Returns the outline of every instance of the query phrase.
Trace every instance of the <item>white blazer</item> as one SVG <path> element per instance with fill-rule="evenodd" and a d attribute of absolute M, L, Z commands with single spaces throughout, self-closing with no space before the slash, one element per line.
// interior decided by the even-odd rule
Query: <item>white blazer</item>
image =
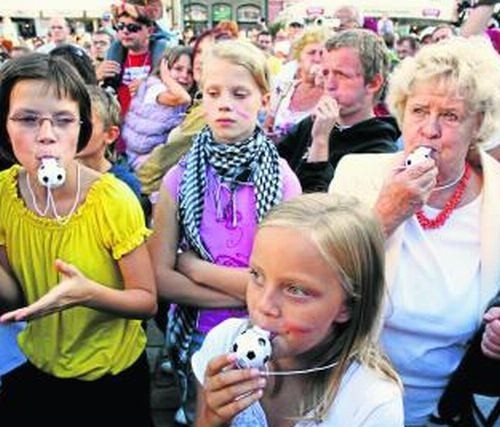
<path fill-rule="evenodd" d="M 500 288 L 500 163 L 484 152 L 480 151 L 481 166 L 483 175 L 483 194 L 481 207 L 480 230 L 480 264 L 481 271 L 480 308 L 477 319 L 478 327 L 481 322 L 484 311 L 489 301 L 496 295 Z M 336 169 L 335 175 L 329 187 L 329 192 L 354 196 L 371 207 L 375 205 L 381 188 L 388 174 L 393 168 L 402 164 L 402 152 L 387 154 L 355 154 L 344 156 Z M 385 271 L 387 285 L 390 289 L 395 278 L 401 250 L 404 226 L 400 225 L 386 241 L 386 266 Z"/>

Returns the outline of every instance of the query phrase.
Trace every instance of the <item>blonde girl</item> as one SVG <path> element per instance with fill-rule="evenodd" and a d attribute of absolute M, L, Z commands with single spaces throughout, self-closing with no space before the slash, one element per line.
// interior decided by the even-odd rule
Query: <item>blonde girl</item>
<path fill-rule="evenodd" d="M 154 230 L 150 245 L 160 296 L 177 304 L 169 319 L 168 345 L 181 382 L 183 409 L 188 422 L 193 422 L 196 385 L 190 369 L 190 356 L 200 347 L 206 333 L 226 318 L 246 316 L 245 304 L 246 272 L 256 227 L 273 205 L 300 193 L 300 185 L 285 161 L 279 158 L 276 148 L 265 136 L 257 124 L 258 111 L 267 103 L 269 86 L 266 58 L 254 45 L 240 41 L 221 41 L 204 53 L 201 80 L 203 96 L 202 106 L 207 124 L 194 138 L 193 146 L 184 159 L 167 173 L 162 186 L 154 218 Z"/>
<path fill-rule="evenodd" d="M 308 194 L 284 203 L 273 209 L 259 227 L 252 252 L 246 297 L 250 319 L 229 319 L 211 331 L 200 350 L 192 359 L 193 370 L 199 382 L 199 402 L 196 425 L 206 427 L 223 425 L 260 427 L 269 425 L 304 426 L 312 424 L 316 426 L 387 427 L 403 426 L 402 396 L 398 377 L 374 343 L 374 333 L 379 322 L 384 292 L 384 239 L 375 217 L 369 210 L 354 199 L 328 196 L 324 194 Z M 235 368 L 235 356 L 230 349 L 235 338 L 250 323 L 271 332 L 273 350 L 267 371 Z"/>

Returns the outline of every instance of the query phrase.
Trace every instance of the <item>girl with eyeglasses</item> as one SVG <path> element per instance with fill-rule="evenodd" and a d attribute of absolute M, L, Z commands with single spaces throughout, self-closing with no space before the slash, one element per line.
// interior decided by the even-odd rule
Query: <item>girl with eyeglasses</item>
<path fill-rule="evenodd" d="M 101 174 L 80 164 L 75 157 L 88 143 L 92 131 L 90 99 L 83 80 L 66 61 L 41 54 L 31 54 L 10 61 L 0 71 L 0 149 L 19 163 L 0 173 L 0 267 L 9 277 L 0 276 L 0 324 L 27 320 L 27 328 L 19 334 L 18 342 L 28 361 L 2 378 L 0 401 L 0 419 L 26 426 L 34 420 L 43 425 L 60 426 L 73 424 L 92 425 L 97 420 L 104 425 L 151 426 L 149 402 L 149 371 L 145 351 L 146 337 L 141 322 L 156 313 L 156 294 L 151 263 L 144 243 L 148 233 L 141 208 L 135 196 L 125 184 L 109 174 Z"/>

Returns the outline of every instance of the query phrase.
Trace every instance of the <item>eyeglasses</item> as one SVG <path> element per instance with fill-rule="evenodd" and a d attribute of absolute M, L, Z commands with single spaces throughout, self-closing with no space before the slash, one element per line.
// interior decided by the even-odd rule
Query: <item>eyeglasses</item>
<path fill-rule="evenodd" d="M 26 114 L 24 115 L 17 115 L 13 117 L 9 117 L 9 119 L 22 129 L 28 131 L 36 131 L 40 129 L 45 120 L 49 121 L 53 128 L 59 131 L 68 131 L 76 125 L 80 126 L 83 122 L 77 118 L 71 115 L 44 116 L 33 114 Z"/>
<path fill-rule="evenodd" d="M 135 33 L 141 31 L 143 27 L 142 25 L 134 23 L 130 23 L 126 24 L 122 22 L 118 22 L 115 26 L 115 30 L 118 31 L 123 31 L 124 29 L 128 29 L 126 30 L 131 33 Z"/>

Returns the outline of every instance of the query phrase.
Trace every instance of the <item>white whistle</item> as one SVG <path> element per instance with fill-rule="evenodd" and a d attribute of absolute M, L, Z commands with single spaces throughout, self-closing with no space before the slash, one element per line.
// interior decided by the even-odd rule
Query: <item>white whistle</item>
<path fill-rule="evenodd" d="M 417 164 L 420 163 L 426 159 L 432 158 L 431 157 L 432 150 L 430 147 L 424 146 L 418 146 L 413 152 L 409 154 L 405 161 L 405 166 L 412 166 Z"/>
<path fill-rule="evenodd" d="M 263 329 L 257 326 L 254 326 L 242 332 L 235 340 L 232 349 L 237 355 L 236 365 L 241 369 L 250 368 L 254 368 L 261 369 L 268 361 L 270 359 L 272 350 L 270 336 L 270 332 Z"/>
<path fill-rule="evenodd" d="M 41 158 L 41 164 L 38 169 L 37 175 L 39 183 L 44 186 L 50 189 L 58 188 L 64 184 L 66 177 L 66 173 L 65 169 L 61 166 L 56 158 L 52 157 Z"/>

